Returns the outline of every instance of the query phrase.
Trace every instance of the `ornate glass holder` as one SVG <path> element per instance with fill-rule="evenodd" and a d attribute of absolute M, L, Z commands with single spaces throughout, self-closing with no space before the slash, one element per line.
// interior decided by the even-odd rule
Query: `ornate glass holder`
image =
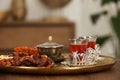
<path fill-rule="evenodd" d="M 101 52 L 99 44 L 96 44 L 96 40 L 94 36 L 94 39 L 91 37 L 90 38 L 86 37 L 81 37 L 78 39 L 70 39 L 70 51 L 71 51 L 70 55 L 70 59 L 69 62 L 70 60 L 69 65 L 72 66 L 84 66 L 97 64 L 97 61 L 101 59 L 99 55 L 100 55 Z M 91 45 L 91 40 L 95 40 L 92 42 L 92 43 Z"/>
<path fill-rule="evenodd" d="M 75 66 L 80 66 L 89 65 L 93 65 L 97 63 L 96 61 L 101 59 L 99 56 L 99 55 L 101 52 L 98 46 L 96 44 L 96 48 L 95 49 L 89 48 L 88 47 L 85 53 L 80 53 L 74 52 L 71 54 L 70 55 L 71 59 L 70 57 L 70 64 L 68 65 Z"/>

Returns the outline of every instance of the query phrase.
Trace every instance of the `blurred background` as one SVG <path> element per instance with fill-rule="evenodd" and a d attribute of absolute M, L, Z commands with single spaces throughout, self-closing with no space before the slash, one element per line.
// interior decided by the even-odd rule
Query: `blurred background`
<path fill-rule="evenodd" d="M 81 36 L 85 36 L 94 35 L 98 37 L 97 41 L 100 45 L 101 46 L 102 54 L 107 55 L 114 57 L 120 57 L 120 42 L 119 44 L 120 38 L 120 10 L 120 1 L 118 0 L 0 0 L 0 50 L 8 50 L 14 47 L 23 45 L 32 46 L 48 41 L 48 37 L 49 35 L 53 36 L 53 41 L 57 42 L 61 44 L 64 44 L 67 49 L 69 45 L 68 39 L 73 38 L 77 38 Z"/>

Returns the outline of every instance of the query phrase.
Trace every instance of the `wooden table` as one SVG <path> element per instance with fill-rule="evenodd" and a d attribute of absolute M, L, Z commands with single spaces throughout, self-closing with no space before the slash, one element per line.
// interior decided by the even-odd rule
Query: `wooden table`
<path fill-rule="evenodd" d="M 80 74 L 66 75 L 38 75 L 40 74 L 36 75 L 24 74 L 20 74 L 6 73 L 1 73 L 0 71 L 0 80 L 120 80 L 120 59 L 117 59 L 117 61 L 115 65 L 109 70 L 98 72 L 92 73 Z"/>

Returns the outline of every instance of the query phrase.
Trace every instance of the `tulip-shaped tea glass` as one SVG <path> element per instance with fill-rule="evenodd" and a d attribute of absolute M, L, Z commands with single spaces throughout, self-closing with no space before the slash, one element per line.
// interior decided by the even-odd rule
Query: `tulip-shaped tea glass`
<path fill-rule="evenodd" d="M 86 39 L 88 39 L 89 43 L 88 41 L 88 48 L 92 48 L 95 49 L 96 41 L 97 37 L 95 36 L 87 36 Z"/>
<path fill-rule="evenodd" d="M 70 56 L 70 64 L 74 66 L 80 65 L 82 63 L 83 65 L 86 49 L 87 51 L 88 41 L 85 39 L 69 39 L 70 43 L 70 53 L 71 51 Z"/>

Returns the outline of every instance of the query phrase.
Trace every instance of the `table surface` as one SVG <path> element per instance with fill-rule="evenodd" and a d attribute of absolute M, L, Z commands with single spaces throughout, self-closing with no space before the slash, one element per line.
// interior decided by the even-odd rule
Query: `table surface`
<path fill-rule="evenodd" d="M 116 63 L 111 69 L 103 71 L 91 73 L 78 74 L 68 75 L 39 75 L 39 74 L 37 75 L 23 74 L 7 73 L 1 73 L 0 71 L 0 80 L 64 80 L 62 79 L 67 80 L 120 80 L 120 75 L 119 77 L 120 73 L 120 59 L 116 59 L 117 62 Z"/>

